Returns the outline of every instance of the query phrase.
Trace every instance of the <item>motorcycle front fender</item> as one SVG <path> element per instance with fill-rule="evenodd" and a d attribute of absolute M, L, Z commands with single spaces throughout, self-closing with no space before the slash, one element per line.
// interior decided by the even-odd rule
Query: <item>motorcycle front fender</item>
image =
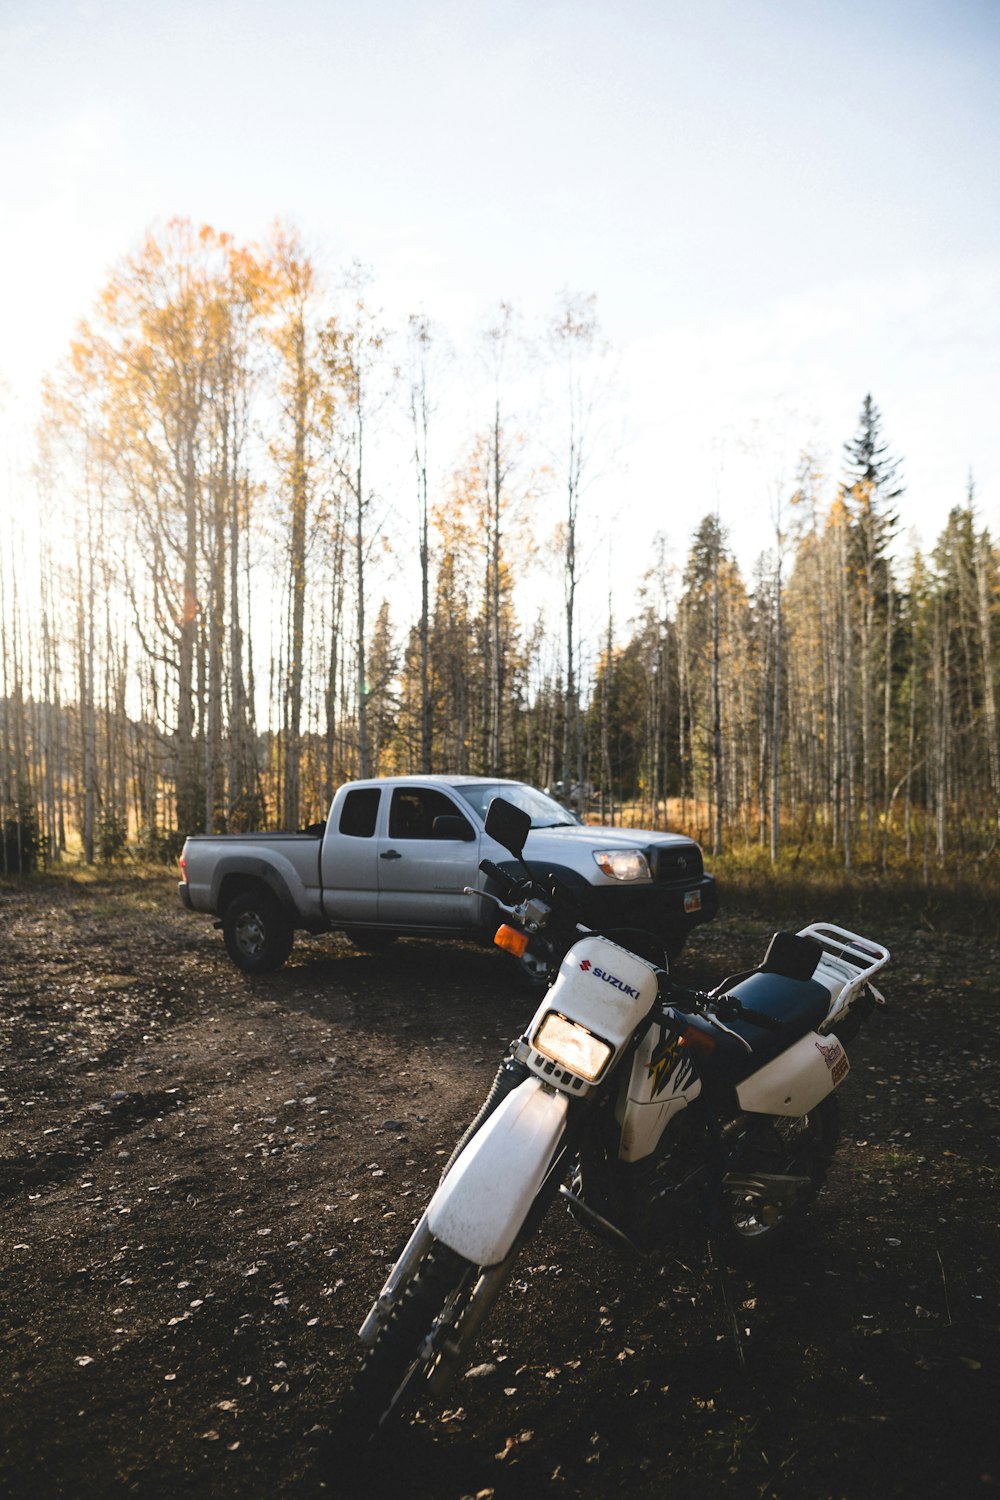
<path fill-rule="evenodd" d="M 539 1191 L 564 1133 L 569 1102 L 566 1096 L 545 1086 L 538 1078 L 528 1078 L 509 1094 L 473 1137 L 438 1188 L 428 1208 L 427 1222 L 433 1236 L 477 1266 L 493 1266 L 506 1258 Z"/>

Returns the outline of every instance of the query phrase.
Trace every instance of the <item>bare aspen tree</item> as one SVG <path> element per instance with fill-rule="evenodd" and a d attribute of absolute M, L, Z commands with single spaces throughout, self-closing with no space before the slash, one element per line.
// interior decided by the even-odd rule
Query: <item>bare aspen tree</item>
<path fill-rule="evenodd" d="M 0 682 L 3 694 L 2 713 L 0 720 L 0 867 L 5 874 L 11 873 L 13 867 L 12 848 L 8 833 L 14 822 L 13 774 L 12 673 L 12 623 L 8 612 L 11 595 L 11 589 L 7 574 L 9 560 L 13 551 L 10 530 L 0 536 Z"/>
<path fill-rule="evenodd" d="M 893 677 L 893 652 L 895 621 L 895 594 L 893 577 L 891 569 L 887 569 L 884 662 L 882 754 L 883 811 L 882 862 L 883 870 L 888 868 L 888 846 L 892 805 L 895 799 L 895 790 L 892 786 Z"/>
<path fill-rule="evenodd" d="M 95 531 L 99 512 L 96 494 L 91 489 L 86 496 L 85 516 L 86 531 L 85 566 L 79 581 L 77 628 L 78 638 L 78 697 L 80 718 L 83 810 L 82 831 L 85 863 L 93 864 L 95 859 L 97 800 L 95 669 L 96 588 L 95 581 L 98 539 Z"/>
<path fill-rule="evenodd" d="M 982 668 L 983 700 L 989 773 L 989 785 L 996 834 L 1000 835 L 1000 732 L 997 714 L 993 649 L 993 613 L 991 601 L 996 592 L 996 564 L 988 533 L 984 528 L 976 538 L 974 556 L 977 607 Z"/>
<path fill-rule="evenodd" d="M 555 464 L 566 498 L 561 529 L 563 560 L 565 657 L 565 702 L 562 777 L 565 784 L 583 781 L 579 672 L 577 657 L 577 597 L 581 573 L 580 507 L 586 483 L 591 476 L 599 435 L 597 428 L 601 405 L 609 388 L 607 344 L 602 339 L 596 313 L 596 296 L 563 292 L 548 331 L 547 343 L 561 375 L 562 392 L 558 419 L 563 429 L 563 445 Z"/>
<path fill-rule="evenodd" d="M 783 652 L 784 644 L 783 582 L 782 574 L 786 538 L 783 511 L 783 498 L 779 481 L 773 496 L 772 514 L 774 529 L 775 555 L 773 605 L 774 613 L 774 652 L 773 691 L 771 712 L 770 856 L 772 864 L 777 863 L 780 834 L 781 808 L 782 703 L 785 667 Z"/>
<path fill-rule="evenodd" d="M 326 541 L 327 579 L 323 608 L 326 612 L 322 627 L 327 646 L 324 695 L 324 803 L 327 807 L 332 800 L 344 754 L 342 743 L 345 687 L 343 675 L 344 661 L 342 642 L 344 628 L 346 531 L 344 522 L 342 489 L 338 482 L 331 482 L 321 515 L 322 531 Z"/>
<path fill-rule="evenodd" d="M 649 599 L 644 623 L 649 663 L 647 755 L 654 828 L 668 827 L 667 806 L 668 738 L 671 703 L 671 669 L 667 537 L 660 531 L 653 540 L 655 562 L 643 580 Z"/>
<path fill-rule="evenodd" d="M 484 726 L 483 765 L 488 774 L 500 775 L 503 740 L 505 668 L 501 624 L 501 554 L 503 538 L 503 517 L 507 499 L 506 486 L 510 468 L 510 455 L 502 417 L 501 392 L 513 329 L 513 310 L 507 303 L 500 303 L 496 322 L 487 329 L 484 339 L 484 350 L 492 388 L 492 412 L 488 433 L 484 487 L 486 502 L 486 649 L 488 705 Z"/>
<path fill-rule="evenodd" d="M 430 576 L 428 470 L 428 435 L 432 410 L 429 388 L 429 362 L 433 336 L 429 320 L 422 314 L 409 317 L 410 380 L 409 385 L 409 405 L 414 444 L 413 459 L 417 485 L 418 551 L 420 570 L 421 598 L 418 629 L 419 647 L 419 769 L 425 773 L 431 772 L 433 761 L 432 703 L 430 677 Z"/>
<path fill-rule="evenodd" d="M 250 542 L 255 485 L 250 472 L 251 419 L 262 374 L 262 323 L 273 307 L 275 296 L 273 268 L 255 254 L 231 248 L 224 331 L 220 342 L 215 402 L 217 426 L 215 476 L 218 497 L 220 542 L 228 533 L 228 728 L 226 736 L 226 790 L 223 819 L 227 828 L 260 827 L 265 816 L 260 792 L 256 750 L 256 721 L 252 675 L 252 643 L 248 625 L 251 613 Z"/>
<path fill-rule="evenodd" d="M 606 633 L 601 679 L 600 752 L 602 792 L 601 796 L 602 816 L 614 827 L 615 821 L 614 781 L 610 749 L 611 723 L 610 697 L 613 660 L 613 624 L 612 597 L 609 591 Z"/>
<path fill-rule="evenodd" d="M 219 244 L 212 231 L 195 232 L 190 225 L 176 220 L 160 235 L 148 234 L 140 250 L 117 267 L 102 297 L 95 326 L 82 325 L 72 356 L 75 375 L 96 383 L 103 403 L 106 445 L 131 513 L 146 578 L 134 581 L 135 629 L 147 649 L 169 663 L 174 685 L 175 718 L 171 740 L 176 816 L 184 830 L 205 827 L 203 767 L 197 741 L 199 688 L 205 674 L 199 625 L 206 424 L 214 354 L 212 277 L 217 273 Z"/>
<path fill-rule="evenodd" d="M 948 701 L 950 658 L 950 634 L 947 627 L 945 602 L 939 592 L 932 604 L 931 660 L 932 706 L 931 742 L 933 753 L 933 803 L 936 852 L 939 863 L 945 860 L 947 842 L 948 769 L 951 746 L 950 721 Z"/>
<path fill-rule="evenodd" d="M 720 566 L 720 532 L 718 518 L 716 514 L 712 566 L 711 625 L 712 639 L 712 758 L 713 768 L 712 785 L 714 796 L 714 816 L 712 826 L 712 852 L 719 855 L 722 851 L 723 807 L 722 784 L 722 734 L 720 696 L 720 637 L 719 614 Z"/>
<path fill-rule="evenodd" d="M 368 717 L 370 690 L 367 668 L 366 613 L 370 552 L 381 528 L 372 521 L 376 496 L 368 478 L 366 445 L 369 422 L 376 417 L 386 398 L 383 377 L 385 334 L 365 302 L 366 274 L 356 266 L 347 280 L 345 308 L 341 320 L 330 320 L 320 332 L 321 353 L 337 414 L 336 470 L 346 495 L 352 533 L 354 606 L 355 700 L 358 776 L 371 776 L 373 766 Z"/>
<path fill-rule="evenodd" d="M 316 279 L 313 266 L 296 234 L 278 225 L 273 232 L 272 257 L 278 318 L 274 337 L 281 361 L 280 385 L 285 429 L 277 451 L 288 498 L 287 548 L 289 603 L 283 724 L 282 787 L 283 822 L 287 828 L 298 825 L 301 799 L 301 743 L 306 599 L 308 580 L 307 553 L 313 485 L 316 412 L 319 378 L 314 358 L 312 317 L 317 295 Z"/>

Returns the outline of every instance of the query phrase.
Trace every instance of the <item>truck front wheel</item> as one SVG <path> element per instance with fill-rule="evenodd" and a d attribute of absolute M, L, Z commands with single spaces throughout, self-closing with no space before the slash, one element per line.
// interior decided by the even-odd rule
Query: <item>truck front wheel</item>
<path fill-rule="evenodd" d="M 270 892 L 250 890 L 237 895 L 227 906 L 223 920 L 223 933 L 228 954 L 234 963 L 246 973 L 256 974 L 277 970 L 284 963 L 292 947 L 294 929 Z"/>

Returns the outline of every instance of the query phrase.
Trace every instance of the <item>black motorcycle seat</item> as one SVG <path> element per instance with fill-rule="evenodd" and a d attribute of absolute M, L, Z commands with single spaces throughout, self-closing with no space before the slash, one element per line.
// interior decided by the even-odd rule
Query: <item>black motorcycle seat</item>
<path fill-rule="evenodd" d="M 738 999 L 748 1009 L 779 1023 L 776 1028 L 766 1028 L 746 1019 L 724 1019 L 725 1026 L 747 1041 L 754 1050 L 750 1054 L 734 1040 L 715 1030 L 716 1051 L 699 1064 L 706 1082 L 733 1085 L 754 1072 L 818 1026 L 830 1009 L 831 993 L 815 979 L 795 979 L 771 972 L 757 972 L 733 986 L 725 993 Z"/>
<path fill-rule="evenodd" d="M 828 1012 L 831 1002 L 830 991 L 815 979 L 795 979 L 772 972 L 758 972 L 739 982 L 726 993 L 736 998 L 748 1009 L 767 1016 L 781 1024 L 786 1033 L 780 1045 L 787 1046 L 791 1040 L 814 1029 Z M 750 1022 L 728 1023 L 752 1042 L 762 1035 L 763 1029 Z"/>

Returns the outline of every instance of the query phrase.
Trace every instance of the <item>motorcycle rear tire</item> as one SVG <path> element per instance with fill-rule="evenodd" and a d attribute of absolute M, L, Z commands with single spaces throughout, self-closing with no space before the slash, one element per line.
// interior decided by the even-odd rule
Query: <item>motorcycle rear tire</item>
<path fill-rule="evenodd" d="M 739 1163 L 739 1170 L 752 1175 L 753 1170 L 807 1177 L 809 1182 L 790 1201 L 769 1203 L 737 1189 L 725 1190 L 723 1236 L 739 1255 L 752 1259 L 771 1252 L 792 1235 L 823 1185 L 839 1138 L 839 1107 L 835 1095 L 830 1095 L 805 1117 L 799 1133 L 787 1139 L 781 1134 L 801 1122 L 773 1119 L 768 1127 L 758 1126 L 760 1145 L 756 1153 L 752 1147 Z M 768 1142 L 764 1133 L 769 1128 L 774 1142 Z"/>
<path fill-rule="evenodd" d="M 333 1448 L 355 1449 L 370 1441 L 387 1422 L 417 1407 L 436 1362 L 437 1351 L 430 1338 L 441 1315 L 461 1309 L 463 1295 L 474 1285 L 475 1269 L 471 1263 L 438 1242 L 427 1254 L 364 1355 L 363 1362 L 339 1405 L 332 1434 Z"/>

